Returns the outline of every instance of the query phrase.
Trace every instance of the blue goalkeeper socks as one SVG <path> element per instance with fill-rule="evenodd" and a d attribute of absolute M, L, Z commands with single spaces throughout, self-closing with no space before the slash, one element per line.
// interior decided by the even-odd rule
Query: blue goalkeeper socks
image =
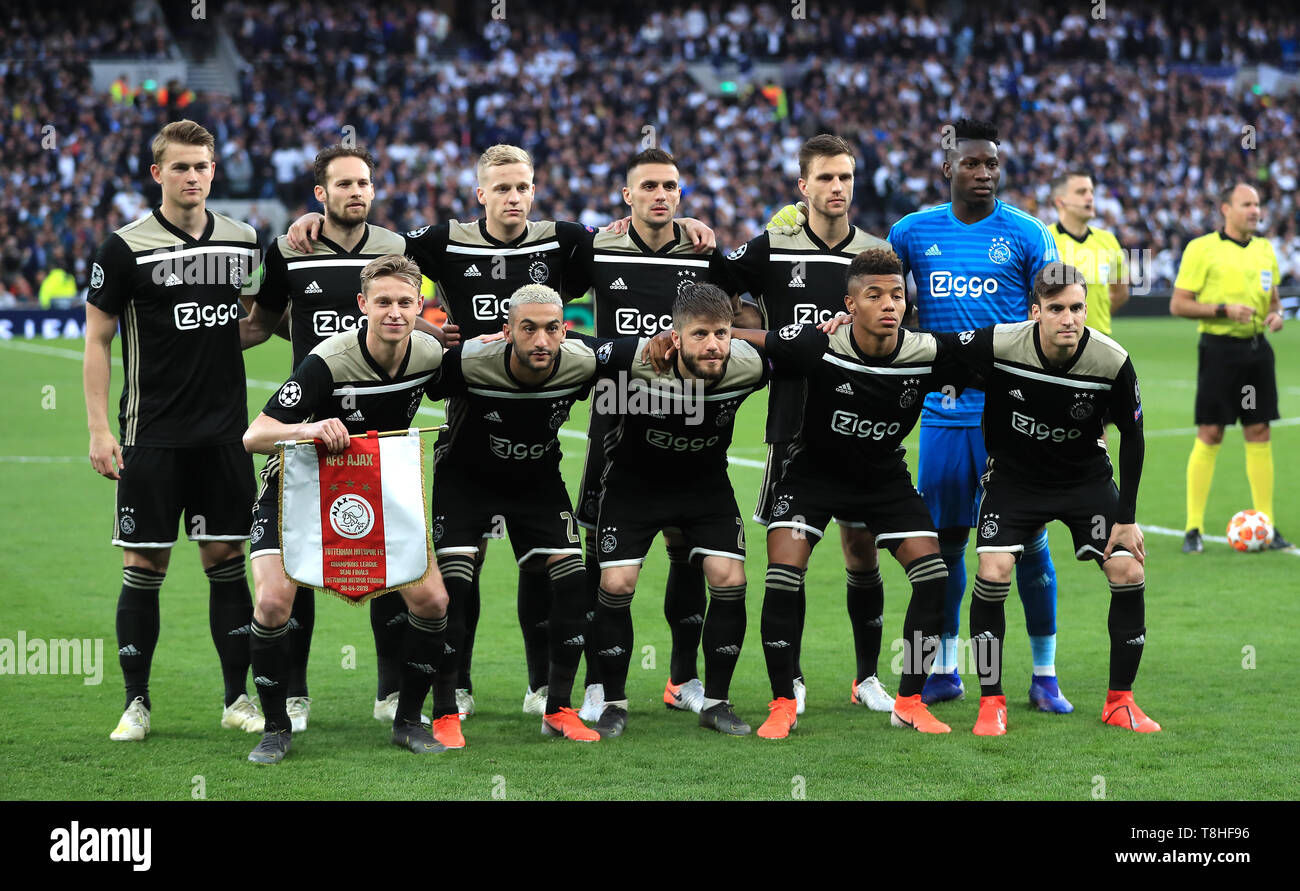
<path fill-rule="evenodd" d="M 962 602 L 966 580 L 965 554 L 966 544 L 964 540 L 960 542 L 940 542 L 940 554 L 948 570 L 945 591 L 944 616 L 942 630 L 942 648 L 933 665 L 933 672 L 939 674 L 950 674 L 957 670 L 957 640 Z"/>
<path fill-rule="evenodd" d="M 1024 553 L 1016 568 L 1017 586 L 1024 609 L 1027 631 L 1030 639 L 1035 675 L 1054 675 L 1056 640 L 1056 607 L 1057 595 L 1056 576 L 1049 549 L 1046 530 L 1042 528 L 1033 541 L 1026 544 Z"/>

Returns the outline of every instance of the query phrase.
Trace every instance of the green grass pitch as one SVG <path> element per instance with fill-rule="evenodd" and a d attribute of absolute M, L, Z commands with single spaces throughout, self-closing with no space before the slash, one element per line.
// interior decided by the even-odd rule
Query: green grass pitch
<path fill-rule="evenodd" d="M 207 624 L 207 586 L 192 543 L 178 544 L 162 596 L 162 632 L 152 680 L 153 732 L 143 744 L 114 743 L 107 738 L 123 708 L 113 629 L 122 558 L 109 543 L 114 488 L 88 467 L 79 341 L 0 342 L 4 424 L 0 434 L 0 506 L 5 544 L 0 639 L 92 638 L 105 642 L 102 684 L 67 675 L 0 675 L 0 799 L 212 800 L 275 799 L 739 800 L 762 799 L 1087 800 L 1292 798 L 1298 783 L 1294 755 L 1298 558 L 1288 553 L 1241 555 L 1212 540 L 1199 558 L 1181 555 L 1179 537 L 1156 530 L 1181 530 L 1195 367 L 1195 326 L 1178 320 L 1121 318 L 1115 334 L 1132 351 L 1145 398 L 1147 456 L 1137 518 L 1148 532 L 1147 648 L 1136 687 L 1139 703 L 1166 729 L 1147 737 L 1103 726 L 1099 719 L 1107 681 L 1106 583 L 1094 564 L 1074 562 L 1064 526 L 1050 527 L 1060 591 L 1058 672 L 1077 712 L 1070 716 L 1039 715 L 1026 704 L 1029 649 L 1014 596 L 1009 607 L 1006 668 L 1010 733 L 999 740 L 973 737 L 976 697 L 934 709 L 955 731 L 939 739 L 892 729 L 887 717 L 848 704 L 854 669 L 837 535 L 816 550 L 808 578 L 809 605 L 803 659 L 808 685 L 808 711 L 788 741 L 724 738 L 697 728 L 694 715 L 666 711 L 661 702 L 670 644 L 661 606 L 667 561 L 658 543 L 650 553 L 633 607 L 637 636 L 629 687 L 632 715 L 624 738 L 585 746 L 543 738 L 536 718 L 519 713 L 526 680 L 516 616 L 513 564 L 505 543 L 493 544 L 486 566 L 474 674 L 478 713 L 466 723 L 467 749 L 421 760 L 388 744 L 388 730 L 370 717 L 375 682 L 372 640 L 365 611 L 319 595 L 310 670 L 313 716 L 286 763 L 266 770 L 245 762 L 255 736 L 220 728 L 221 683 Z M 1277 509 L 1283 532 L 1300 537 L 1300 433 L 1292 423 L 1300 395 L 1300 324 L 1291 322 L 1274 342 L 1285 420 L 1274 428 Z M 765 558 L 760 527 L 749 523 L 749 630 L 732 692 L 737 711 L 757 727 L 770 697 L 758 635 Z M 759 482 L 765 397 L 756 395 L 739 414 L 731 474 L 743 513 L 751 511 Z M 1208 533 L 1221 535 L 1231 513 L 1250 505 L 1240 431 L 1233 429 L 1221 451 L 1208 512 Z M 898 688 L 891 641 L 900 636 L 908 589 L 898 564 L 882 556 L 886 601 L 881 676 L 891 693 Z M 289 371 L 289 345 L 278 341 L 247 354 L 250 418 Z M 585 407 L 566 426 L 563 469 L 572 488 L 580 470 Z M 112 413 L 123 375 L 115 365 Z"/>

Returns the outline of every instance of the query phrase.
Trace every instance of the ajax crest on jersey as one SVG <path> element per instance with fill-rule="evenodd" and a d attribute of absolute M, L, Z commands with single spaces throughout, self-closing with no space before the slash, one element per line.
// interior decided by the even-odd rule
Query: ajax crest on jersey
<path fill-rule="evenodd" d="M 1266 550 L 1270 545 L 1274 537 L 1274 527 L 1268 515 L 1256 510 L 1248 509 L 1239 512 L 1232 517 L 1227 527 L 1227 536 L 1229 544 L 1236 550 L 1243 552 L 1252 552 Z"/>
<path fill-rule="evenodd" d="M 999 236 L 992 239 L 988 253 L 989 260 L 997 264 L 1006 264 L 1011 258 L 1011 250 L 1008 241 L 1003 237 Z"/>
<path fill-rule="evenodd" d="M 532 262 L 528 268 L 528 273 L 531 281 L 538 284 L 546 282 L 549 277 L 549 268 L 545 262 L 539 259 Z"/>
<path fill-rule="evenodd" d="M 985 539 L 991 539 L 995 537 L 999 531 L 999 527 L 996 521 L 991 518 L 987 518 L 980 524 L 980 536 Z"/>
<path fill-rule="evenodd" d="M 1070 410 L 1071 417 L 1076 420 L 1084 420 L 1091 416 L 1094 411 L 1094 407 L 1090 401 L 1082 400 L 1073 405 Z"/>

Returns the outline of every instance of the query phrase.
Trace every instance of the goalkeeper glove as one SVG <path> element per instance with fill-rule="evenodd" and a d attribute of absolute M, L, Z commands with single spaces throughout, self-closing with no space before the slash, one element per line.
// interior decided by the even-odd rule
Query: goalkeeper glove
<path fill-rule="evenodd" d="M 807 222 L 807 205 L 802 201 L 796 204 L 787 205 L 778 210 L 768 222 L 766 226 L 766 230 L 785 235 L 795 235 Z"/>

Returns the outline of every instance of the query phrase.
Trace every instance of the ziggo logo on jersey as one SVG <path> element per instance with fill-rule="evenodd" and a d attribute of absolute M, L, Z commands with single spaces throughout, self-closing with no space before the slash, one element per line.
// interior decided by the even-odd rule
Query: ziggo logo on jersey
<path fill-rule="evenodd" d="M 998 292 L 998 282 L 996 278 L 982 278 L 975 276 L 955 276 L 949 271 L 938 270 L 931 272 L 929 279 L 931 295 L 935 297 L 979 297 L 983 294 L 993 294 Z"/>
<path fill-rule="evenodd" d="M 178 330 L 193 330 L 202 327 L 220 327 L 238 320 L 240 307 L 238 303 L 201 305 L 195 302 L 188 302 L 175 305 L 173 309 L 174 322 Z"/>

